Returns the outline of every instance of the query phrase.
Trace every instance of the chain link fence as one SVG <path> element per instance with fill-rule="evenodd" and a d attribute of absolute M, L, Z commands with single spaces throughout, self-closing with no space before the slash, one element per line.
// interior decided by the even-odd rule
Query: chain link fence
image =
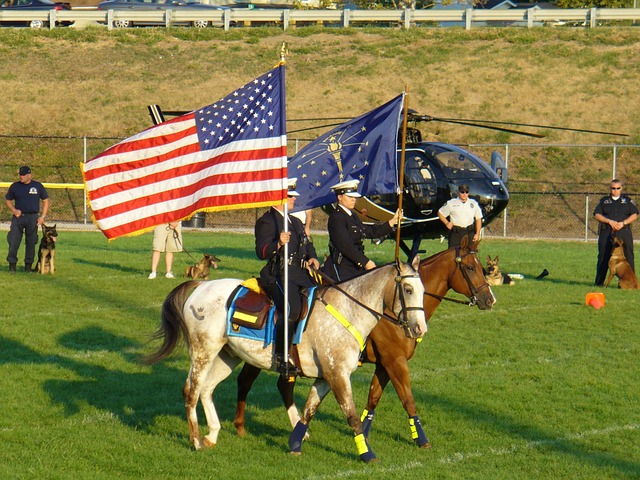
<path fill-rule="evenodd" d="M 597 223 L 592 217 L 592 212 L 600 198 L 608 192 L 609 181 L 613 178 L 620 178 L 624 184 L 624 192 L 636 200 L 640 200 L 640 145 L 602 145 L 482 144 L 462 146 L 484 159 L 490 159 L 494 150 L 500 153 L 508 168 L 508 185 L 511 197 L 508 208 L 501 216 L 484 229 L 484 236 L 491 237 L 590 240 L 597 239 Z M 51 201 L 48 220 L 53 223 L 65 224 L 70 228 L 94 228 L 91 218 L 91 212 L 84 191 L 80 186 L 83 182 L 80 165 L 120 140 L 115 138 L 0 136 L 0 180 L 5 192 L 8 184 L 18 179 L 17 172 L 20 165 L 30 165 L 35 179 L 48 184 L 67 184 L 49 186 L 48 190 Z M 247 209 L 234 211 L 202 214 L 193 226 L 213 229 L 252 232 L 256 220 L 265 209 Z M 319 210 L 313 216 L 312 229 L 326 231 L 326 215 Z M 289 152 L 295 152 L 309 140 L 290 139 Z M 5 208 L 0 216 L 0 225 L 7 230 L 11 212 Z M 640 222 L 633 222 L 634 238 L 640 238 Z"/>

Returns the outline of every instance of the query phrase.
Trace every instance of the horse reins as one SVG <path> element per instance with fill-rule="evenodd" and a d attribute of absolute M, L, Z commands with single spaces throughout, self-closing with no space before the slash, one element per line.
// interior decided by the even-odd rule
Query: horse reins
<path fill-rule="evenodd" d="M 332 288 L 338 291 L 352 301 L 369 312 L 379 320 L 384 318 L 407 329 L 408 321 L 406 318 L 406 314 L 403 316 L 404 320 L 400 320 L 399 317 L 394 317 L 384 312 L 381 313 L 364 304 L 343 289 L 331 278 L 319 270 L 314 270 L 322 279 L 328 283 L 328 288 L 321 292 L 318 298 L 318 300 L 326 306 L 328 303 L 324 299 L 324 295 Z M 395 266 L 398 274 L 395 278 L 396 286 L 393 303 L 395 303 L 396 294 L 401 287 L 401 280 L 409 277 L 413 277 L 416 275 L 408 275 L 404 276 L 400 275 L 399 265 L 396 262 Z M 400 298 L 402 309 L 406 312 L 407 308 L 404 300 L 404 296 L 401 291 Z M 414 309 L 419 310 L 422 308 L 414 307 L 409 307 L 409 309 Z M 391 311 L 391 313 L 395 315 L 395 312 Z"/>

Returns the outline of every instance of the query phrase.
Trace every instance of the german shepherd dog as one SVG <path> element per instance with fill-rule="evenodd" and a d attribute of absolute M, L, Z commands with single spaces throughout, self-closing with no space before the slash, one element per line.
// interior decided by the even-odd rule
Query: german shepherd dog
<path fill-rule="evenodd" d="M 615 275 L 619 278 L 619 288 L 624 289 L 639 289 L 639 284 L 638 279 L 634 273 L 625 257 L 623 248 L 624 244 L 623 240 L 617 237 L 613 239 L 612 253 L 608 265 L 610 274 L 604 286 L 606 289 Z"/>
<path fill-rule="evenodd" d="M 55 256 L 56 250 L 55 250 L 58 234 L 56 229 L 56 225 L 52 226 L 47 226 L 43 224 L 42 229 L 43 236 L 41 240 L 38 252 L 38 258 L 36 266 L 34 270 L 42 274 L 48 274 L 46 273 L 55 274 Z"/>
<path fill-rule="evenodd" d="M 217 269 L 217 262 L 221 262 L 216 256 L 211 254 L 205 253 L 202 259 L 198 263 L 193 266 L 187 267 L 183 276 L 187 278 L 197 279 L 201 279 L 208 280 L 209 278 L 210 269 L 213 265 L 213 269 Z"/>
<path fill-rule="evenodd" d="M 487 258 L 487 266 L 484 270 L 485 279 L 487 283 L 491 286 L 504 285 L 502 284 L 510 285 L 514 285 L 515 283 L 512 278 L 508 275 L 501 272 L 499 268 L 499 256 L 496 256 L 493 260 L 489 255 Z"/>

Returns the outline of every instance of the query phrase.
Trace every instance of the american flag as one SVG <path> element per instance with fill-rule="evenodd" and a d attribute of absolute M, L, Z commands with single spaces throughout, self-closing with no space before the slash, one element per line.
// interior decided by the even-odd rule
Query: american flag
<path fill-rule="evenodd" d="M 359 192 L 364 195 L 398 193 L 397 141 L 404 98 L 404 93 L 385 104 L 361 116 L 347 122 L 322 135 L 302 149 L 290 159 L 288 164 L 289 176 L 297 178 L 296 190 L 300 195 L 296 200 L 295 210 L 303 210 L 320 206 L 335 202 L 335 196 L 330 187 L 345 180 L 360 180 Z"/>
<path fill-rule="evenodd" d="M 187 218 L 197 211 L 216 211 L 283 204 L 287 196 L 287 166 L 284 64 L 280 65 L 211 105 L 152 127 L 113 146 L 84 164 L 83 175 L 95 221 L 108 239 L 145 232 L 157 225 Z"/>

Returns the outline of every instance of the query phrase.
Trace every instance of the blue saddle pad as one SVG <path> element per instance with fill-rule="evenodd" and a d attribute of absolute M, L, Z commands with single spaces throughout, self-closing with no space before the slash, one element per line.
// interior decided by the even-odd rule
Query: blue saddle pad
<path fill-rule="evenodd" d="M 265 348 L 269 346 L 274 340 L 275 330 L 274 315 L 275 317 L 275 306 L 271 306 L 264 328 L 260 329 L 253 329 L 248 327 L 236 325 L 232 323 L 233 314 L 235 311 L 235 303 L 236 299 L 244 294 L 246 287 L 242 286 L 237 292 L 230 304 L 227 316 L 227 335 L 231 337 L 238 337 L 262 342 Z M 304 319 L 299 321 L 293 339 L 294 344 L 300 343 L 308 318 L 315 293 L 316 288 L 315 286 L 308 289 L 309 293 L 307 300 L 308 304 L 308 312 Z"/>

